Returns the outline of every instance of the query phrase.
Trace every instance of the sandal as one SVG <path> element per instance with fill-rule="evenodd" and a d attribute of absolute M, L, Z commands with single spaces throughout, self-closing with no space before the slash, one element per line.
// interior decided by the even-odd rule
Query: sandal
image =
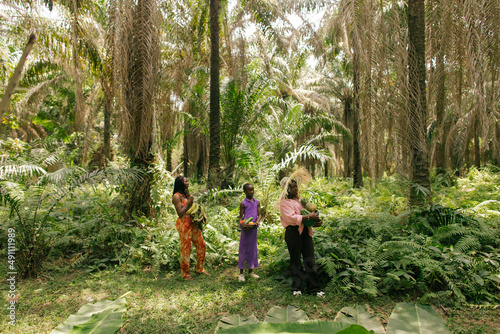
<path fill-rule="evenodd" d="M 187 281 L 191 281 L 195 279 L 193 278 L 188 274 L 189 275 L 184 276 L 183 279 Z"/>

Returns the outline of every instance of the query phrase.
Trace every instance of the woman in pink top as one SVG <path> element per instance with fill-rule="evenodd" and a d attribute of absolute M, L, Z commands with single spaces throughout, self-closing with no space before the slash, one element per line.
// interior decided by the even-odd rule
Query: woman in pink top
<path fill-rule="evenodd" d="M 318 220 L 318 214 L 314 212 L 307 215 L 301 215 L 301 210 L 304 208 L 300 201 L 298 193 L 298 185 L 295 180 L 291 180 L 285 185 L 287 194 L 286 198 L 282 199 L 280 203 L 280 219 L 282 224 L 285 229 L 285 239 L 290 257 L 290 267 L 292 279 L 292 287 L 293 295 L 301 295 L 304 288 L 304 281 L 307 285 L 305 292 L 311 294 L 316 293 L 318 297 L 323 297 L 326 295 L 320 289 L 320 283 L 317 274 L 317 267 L 315 259 L 313 239 L 312 238 L 313 232 L 311 227 L 305 227 L 302 222 L 309 219 Z M 302 268 L 301 257 L 303 258 L 304 268 Z"/>

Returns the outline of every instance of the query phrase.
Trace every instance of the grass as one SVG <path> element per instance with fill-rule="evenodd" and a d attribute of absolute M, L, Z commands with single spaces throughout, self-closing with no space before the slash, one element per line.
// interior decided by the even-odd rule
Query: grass
<path fill-rule="evenodd" d="M 279 223 L 277 213 L 273 208 L 269 207 L 270 219 L 276 223 L 263 225 L 259 232 L 259 258 L 262 266 L 255 272 L 262 277 L 258 281 L 248 280 L 244 284 L 237 281 L 238 269 L 234 265 L 237 255 L 238 232 L 233 228 L 242 194 L 236 193 L 222 198 L 218 204 L 206 203 L 215 228 L 205 230 L 204 234 L 213 249 L 207 255 L 207 262 L 221 266 L 208 268 L 212 276 L 206 277 L 195 276 L 195 281 L 187 282 L 180 279 L 178 270 L 162 271 L 156 276 L 149 266 L 143 270 L 143 263 L 138 260 L 137 267 L 140 272 L 130 273 L 125 272 L 126 267 L 92 273 L 71 269 L 67 263 L 59 263 L 70 259 L 63 259 L 47 264 L 46 270 L 39 279 L 17 281 L 16 309 L 17 325 L 9 327 L 6 308 L 9 301 L 7 284 L 0 285 L 1 298 L 6 302 L 0 309 L 0 332 L 15 333 L 49 333 L 87 303 L 108 298 L 114 299 L 129 291 L 127 296 L 128 308 L 123 318 L 122 333 L 214 333 L 218 320 L 226 315 L 235 314 L 246 316 L 254 314 L 261 322 L 272 306 L 294 305 L 305 311 L 310 319 L 333 320 L 342 307 L 356 304 L 368 304 L 376 313 L 385 327 L 394 306 L 399 302 L 418 302 L 420 297 L 410 293 L 385 295 L 376 297 L 364 297 L 348 293 L 327 293 L 327 298 L 321 299 L 311 296 L 293 297 L 289 290 L 289 285 L 275 278 L 286 265 L 281 259 L 287 260 L 287 255 L 282 238 L 283 229 Z M 322 215 L 333 217 L 337 220 L 358 218 L 375 222 L 398 215 L 406 210 L 405 190 L 392 178 L 383 178 L 374 189 L 353 190 L 345 180 L 314 180 L 304 195 L 316 201 L 322 209 Z M 500 189 L 500 174 L 474 171 L 466 178 L 459 179 L 453 187 L 433 189 L 434 203 L 470 210 L 486 200 L 497 199 Z M 478 309 L 467 307 L 448 307 L 436 306 L 437 310 L 455 334 L 487 334 L 500 333 L 500 309 Z M 174 212 L 168 200 L 152 226 L 158 230 L 174 229 L 174 237 L 159 239 L 162 244 L 170 242 L 173 248 L 177 249 L 176 231 L 173 226 Z M 491 227 L 500 225 L 498 202 L 483 206 L 473 213 L 486 220 Z M 171 258 L 170 267 L 178 268 L 176 251 L 164 250 Z M 6 265 L 0 267 L 0 276 L 6 277 Z M 261 199 L 261 188 L 257 187 L 256 198 Z M 61 256 L 67 255 L 67 249 L 61 248 Z M 324 273 L 323 282 L 329 278 Z M 317 254 L 321 246 L 317 244 Z"/>
<path fill-rule="evenodd" d="M 258 280 L 249 279 L 244 283 L 238 283 L 237 278 L 238 270 L 234 267 L 212 268 L 210 277 L 196 275 L 194 281 L 186 282 L 181 280 L 177 272 L 162 272 L 156 277 L 149 271 L 131 275 L 115 270 L 111 270 L 93 273 L 73 272 L 55 277 L 44 276 L 38 279 L 19 282 L 17 287 L 19 295 L 16 305 L 16 313 L 17 321 L 15 327 L 8 325 L 7 311 L 5 307 L 0 308 L 0 332 L 17 333 L 49 333 L 83 305 L 87 303 L 108 298 L 114 299 L 131 290 L 127 296 L 128 308 L 123 319 L 124 324 L 119 333 L 214 333 L 218 320 L 226 315 L 235 314 L 246 316 L 254 314 L 261 322 L 271 307 L 275 305 L 282 306 L 293 305 L 305 311 L 310 319 L 333 320 L 341 308 L 355 303 L 368 304 L 377 314 L 385 326 L 395 304 L 402 301 L 414 302 L 410 296 L 396 296 L 354 300 L 338 295 L 328 294 L 325 300 L 312 296 L 293 297 L 289 291 L 289 285 L 274 278 L 271 270 L 264 265 L 255 271 L 262 277 Z M 499 309 L 446 308 L 435 308 L 447 322 L 454 333 L 467 334 L 491 334 L 500 332 Z M 6 283 L 1 290 L 3 300 L 8 301 Z"/>

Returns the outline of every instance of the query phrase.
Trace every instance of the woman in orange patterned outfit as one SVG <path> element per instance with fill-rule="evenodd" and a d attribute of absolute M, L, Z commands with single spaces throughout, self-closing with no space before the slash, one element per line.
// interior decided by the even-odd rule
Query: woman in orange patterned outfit
<path fill-rule="evenodd" d="M 179 233 L 181 249 L 180 250 L 180 255 L 181 275 L 184 280 L 192 280 L 189 271 L 191 248 L 191 242 L 195 245 L 197 254 L 197 261 L 196 272 L 199 273 L 208 274 L 204 269 L 204 264 L 206 248 L 206 244 L 200 230 L 196 225 L 192 223 L 192 216 L 186 213 L 194 201 L 194 197 L 188 193 L 189 182 L 185 176 L 178 176 L 175 180 L 172 202 L 177 212 L 178 216 L 176 223 L 176 227 Z"/>

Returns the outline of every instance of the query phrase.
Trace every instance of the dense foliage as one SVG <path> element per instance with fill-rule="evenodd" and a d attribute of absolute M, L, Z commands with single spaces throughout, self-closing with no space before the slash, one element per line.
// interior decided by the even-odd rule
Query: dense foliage
<path fill-rule="evenodd" d="M 500 289 L 500 221 L 499 202 L 491 199 L 498 195 L 500 180 L 497 170 L 493 167 L 480 170 L 473 169 L 466 178 L 454 178 L 450 186 L 436 186 L 433 190 L 435 205 L 425 209 L 408 211 L 405 189 L 395 177 L 385 177 L 372 189 L 353 190 L 347 179 L 315 178 L 302 193 L 302 197 L 317 205 L 325 224 L 315 231 L 316 252 L 324 283 L 330 291 L 369 296 L 407 294 L 426 302 L 484 304 L 498 304 Z M 153 193 L 155 214 L 153 218 L 135 217 L 134 222 L 124 221 L 122 213 L 127 199 L 123 194 L 124 185 L 141 176 L 131 171 L 109 169 L 87 173 L 80 169 L 64 168 L 50 174 L 20 158 L 1 168 L 3 189 L 2 230 L 14 226 L 19 237 L 19 254 L 18 267 L 24 276 L 35 276 L 43 270 L 67 271 L 80 268 L 90 271 L 110 269 L 132 273 L 149 268 L 156 274 L 179 270 L 179 243 L 175 223 L 176 215 L 171 202 L 173 178 L 161 161 L 155 165 Z M 207 208 L 209 222 L 203 231 L 207 244 L 207 262 L 210 267 L 236 266 L 239 237 L 237 219 L 242 193 L 241 188 L 215 192 L 205 192 L 202 184 L 193 184 L 192 191 Z M 266 219 L 259 229 L 259 255 L 261 263 L 270 267 L 279 279 L 287 271 L 288 257 L 275 203 L 279 193 L 277 184 L 258 174 L 255 170 L 256 198 L 262 199 Z M 2 235 L 2 248 L 6 251 L 6 234 Z M 23 155 L 28 158 L 32 152 L 28 149 Z"/>
<path fill-rule="evenodd" d="M 237 221 L 244 182 L 252 182 L 262 206 L 263 222 L 259 229 L 259 258 L 268 275 L 287 283 L 288 255 L 276 205 L 280 180 L 298 168 L 306 168 L 313 180 L 300 194 L 318 207 L 324 222 L 314 235 L 321 280 L 329 293 L 368 299 L 405 296 L 414 301 L 485 307 L 500 304 L 500 96 L 499 92 L 500 54 L 500 1 L 455 0 L 443 1 L 349 0 L 327 1 L 268 0 L 220 2 L 219 65 L 210 65 L 210 10 L 208 1 L 104 0 L 74 1 L 38 0 L 4 0 L 0 9 L 0 53 L 0 248 L 9 262 L 9 239 L 15 230 L 16 251 L 15 268 L 23 279 L 82 271 L 97 275 L 101 272 L 135 274 L 146 271 L 155 277 L 179 271 L 179 237 L 175 227 L 176 213 L 171 203 L 174 176 L 187 175 L 197 202 L 206 206 L 208 221 L 203 232 L 207 245 L 207 266 L 212 269 L 236 267 L 239 237 Z M 209 88 L 220 86 L 220 102 L 210 106 Z"/>

